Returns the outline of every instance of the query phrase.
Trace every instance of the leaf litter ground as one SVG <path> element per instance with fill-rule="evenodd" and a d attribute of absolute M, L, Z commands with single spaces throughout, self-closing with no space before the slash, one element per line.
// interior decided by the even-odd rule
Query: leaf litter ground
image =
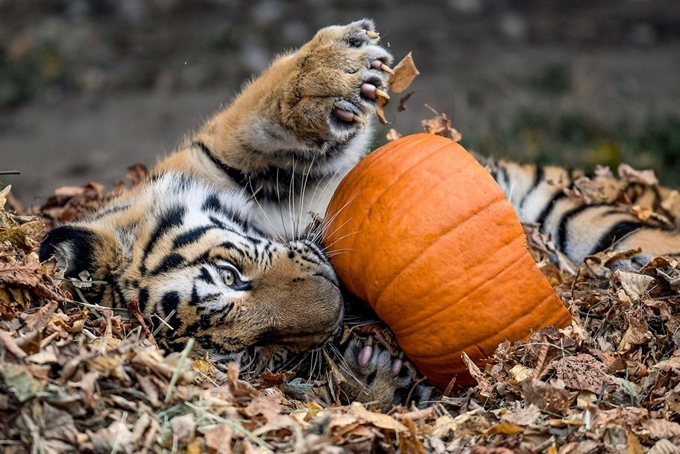
<path fill-rule="evenodd" d="M 483 371 L 469 361 L 468 366 L 478 386 L 446 392 L 425 409 L 395 408 L 381 413 L 374 405 L 342 402 L 342 383 L 333 372 L 334 362 L 328 357 L 328 370 L 313 377 L 287 372 L 240 377 L 238 367 L 191 356 L 191 344 L 181 353 L 159 351 L 132 303 L 127 314 L 80 301 L 76 285 L 73 294 L 65 290 L 52 262 L 40 263 L 35 252 L 41 237 L 54 223 L 75 220 L 128 189 L 121 182 L 110 192 L 94 181 L 81 187 L 60 188 L 41 208 L 24 209 L 12 197 L 8 186 L 0 192 L 0 444 L 3 453 L 17 453 L 248 452 L 453 452 L 482 454 L 623 452 L 680 453 L 680 311 L 680 262 L 660 256 L 638 272 L 617 270 L 615 265 L 629 255 L 609 252 L 590 257 L 579 267 L 573 264 L 530 224 L 525 226 L 530 251 L 576 320 L 568 329 L 545 328 L 525 342 L 501 344 Z M 396 353 L 392 338 L 386 327 L 376 324 L 352 330 L 358 336 L 370 335 Z M 567 196 L 584 198 L 605 180 L 597 177 L 583 180 Z M 437 117 L 423 126 L 458 140 L 446 117 Z M 145 178 L 146 168 L 138 165 L 130 168 L 126 179 L 132 186 Z M 658 217 L 631 206 L 643 221 L 659 222 Z M 649 178 L 626 167 L 622 178 Z"/>

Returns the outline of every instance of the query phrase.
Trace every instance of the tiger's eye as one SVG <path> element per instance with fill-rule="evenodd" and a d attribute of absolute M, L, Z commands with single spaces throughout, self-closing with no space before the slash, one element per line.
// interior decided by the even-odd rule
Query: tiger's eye
<path fill-rule="evenodd" d="M 227 269 L 222 271 L 222 275 L 224 283 L 229 286 L 231 286 L 235 284 L 236 280 L 236 276 L 234 271 L 232 270 Z"/>

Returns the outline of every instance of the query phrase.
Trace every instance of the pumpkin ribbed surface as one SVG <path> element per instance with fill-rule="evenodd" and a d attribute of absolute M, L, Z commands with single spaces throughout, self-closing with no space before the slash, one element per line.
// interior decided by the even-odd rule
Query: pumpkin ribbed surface
<path fill-rule="evenodd" d="M 549 325 L 568 326 L 572 318 L 526 250 L 524 232 L 515 212 L 490 174 L 462 147 L 446 138 L 419 133 L 390 143 L 370 154 L 351 171 L 336 190 L 326 215 L 329 221 L 325 242 L 340 280 L 355 295 L 368 302 L 394 333 L 400 346 L 431 383 L 444 388 L 455 374 L 459 384 L 472 383 L 460 356 L 464 350 L 477 365 L 490 356 L 501 342 L 524 340 L 532 332 Z"/>

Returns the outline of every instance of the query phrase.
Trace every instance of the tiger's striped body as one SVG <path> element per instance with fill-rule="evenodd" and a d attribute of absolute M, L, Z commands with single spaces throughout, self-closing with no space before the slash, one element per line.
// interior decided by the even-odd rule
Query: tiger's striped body
<path fill-rule="evenodd" d="M 582 172 L 552 166 L 522 165 L 512 162 L 478 158 L 487 167 L 501 187 L 523 222 L 538 224 L 541 232 L 549 237 L 561 251 L 576 263 L 582 263 L 588 255 L 611 248 L 620 251 L 639 249 L 643 252 L 627 265 L 635 268 L 644 265 L 651 257 L 659 255 L 680 256 L 680 232 L 677 228 L 680 215 L 680 195 L 677 191 L 656 185 L 614 178 L 605 171 L 600 175 L 587 176 Z M 644 217 L 640 211 L 648 207 L 656 216 Z"/>

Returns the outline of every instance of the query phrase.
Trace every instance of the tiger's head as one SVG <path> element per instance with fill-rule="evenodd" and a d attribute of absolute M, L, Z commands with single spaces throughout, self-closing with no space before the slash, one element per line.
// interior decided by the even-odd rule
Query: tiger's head
<path fill-rule="evenodd" d="M 93 283 L 84 293 L 89 302 L 114 307 L 126 307 L 128 301 L 136 299 L 151 328 L 162 327 L 156 338 L 160 344 L 174 350 L 182 350 L 189 338 L 194 338 L 201 347 L 224 359 L 248 362 L 252 370 L 276 369 L 293 354 L 320 346 L 340 332 L 343 315 L 343 303 L 337 278 L 322 249 L 310 240 L 279 242 L 269 238 L 254 227 L 249 215 L 256 210 L 242 192 L 222 188 L 218 190 L 188 176 L 168 173 L 153 178 L 133 191 L 126 197 L 112 203 L 83 221 L 58 227 L 49 232 L 40 249 L 40 260 L 55 256 L 66 278 L 91 279 Z"/>

